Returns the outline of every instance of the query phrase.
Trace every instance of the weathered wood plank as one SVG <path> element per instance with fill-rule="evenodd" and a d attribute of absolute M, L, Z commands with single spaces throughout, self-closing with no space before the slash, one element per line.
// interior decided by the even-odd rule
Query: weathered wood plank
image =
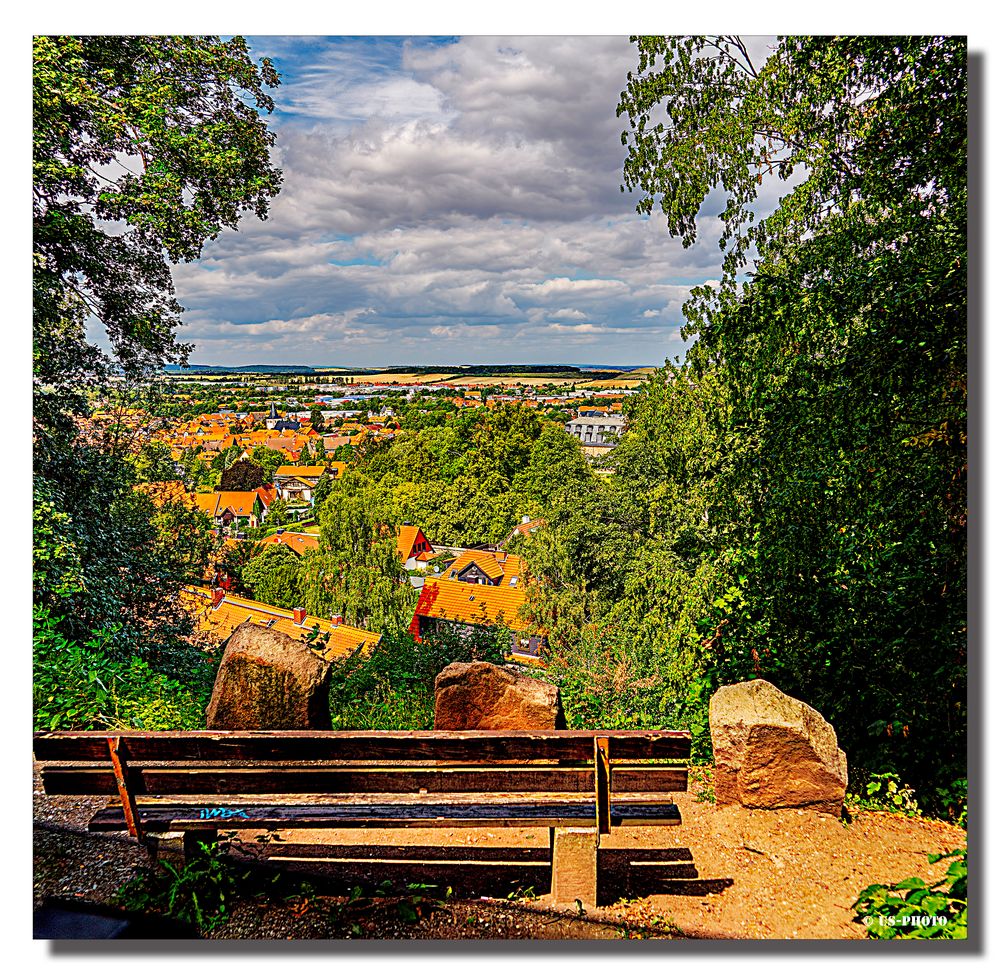
<path fill-rule="evenodd" d="M 477 767 L 371 768 L 273 768 L 165 767 L 129 768 L 128 785 L 133 795 L 278 794 L 326 793 L 413 793 L 529 791 L 564 792 L 587 792 L 593 790 L 593 771 L 584 766 L 578 768 L 498 765 Z M 118 793 L 115 777 L 109 767 L 76 768 L 71 766 L 42 767 L 42 784 L 49 795 L 110 795 Z M 611 767 L 611 792 L 685 792 L 688 778 L 685 769 L 639 766 L 635 767 Z"/>
<path fill-rule="evenodd" d="M 293 827 L 301 829 L 344 828 L 423 828 L 454 825 L 473 827 L 486 826 L 554 826 L 595 822 L 596 812 L 594 800 L 574 800 L 559 802 L 516 802 L 435 803 L 430 801 L 386 803 L 348 803 L 329 805 L 239 805 L 235 803 L 217 807 L 149 804 L 138 806 L 141 829 L 152 832 L 204 829 L 209 825 L 218 829 L 279 829 Z M 611 824 L 650 823 L 673 825 L 680 822 L 679 810 L 673 803 L 626 803 L 611 804 Z M 125 818 L 121 807 L 109 807 L 93 816 L 88 828 L 93 831 L 112 831 L 126 829 Z"/>
<path fill-rule="evenodd" d="M 614 741 L 613 752 L 617 758 L 688 758 L 690 751 L 690 733 L 681 731 L 592 731 L 342 732 L 267 731 L 263 732 L 129 732 L 120 734 L 133 763 L 160 760 L 199 761 L 289 760 L 299 761 L 364 759 L 472 761 L 535 760 L 593 760 L 594 738 L 601 735 Z M 36 760 L 98 760 L 106 756 L 106 736 L 99 732 L 39 732 L 33 737 Z"/>

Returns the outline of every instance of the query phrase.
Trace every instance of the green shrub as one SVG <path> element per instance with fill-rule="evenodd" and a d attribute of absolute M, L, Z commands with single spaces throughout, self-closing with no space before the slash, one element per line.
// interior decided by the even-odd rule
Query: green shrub
<path fill-rule="evenodd" d="M 860 793 L 848 793 L 845 798 L 848 805 L 861 809 L 902 813 L 908 816 L 919 816 L 923 813 L 917 804 L 915 791 L 899 781 L 899 776 L 892 772 L 869 774 Z"/>
<path fill-rule="evenodd" d="M 48 610 L 36 606 L 34 614 L 34 657 L 33 680 L 34 724 L 36 730 L 101 730 L 107 728 L 135 728 L 149 730 L 192 729 L 204 727 L 204 713 L 211 687 L 208 665 L 195 675 L 195 684 L 188 685 L 159 673 L 137 656 L 128 661 L 113 660 L 104 651 L 111 634 L 99 631 L 83 644 L 68 639 L 59 630 L 60 620 L 52 617 Z"/>
<path fill-rule="evenodd" d="M 223 858 L 220 845 L 198 842 L 199 853 L 179 867 L 167 861 L 160 861 L 155 868 L 143 868 L 136 877 L 119 888 L 116 897 L 117 904 L 127 910 L 158 914 L 183 922 L 196 925 L 200 931 L 210 931 L 224 923 L 229 915 L 229 903 L 250 873 L 238 873 L 232 862 Z"/>
<path fill-rule="evenodd" d="M 438 673 L 451 662 L 481 660 L 499 664 L 503 663 L 503 651 L 510 646 L 509 632 L 502 628 L 478 628 L 464 633 L 442 632 L 428 636 L 418 643 L 406 632 L 398 633 L 386 632 L 377 648 L 369 653 L 355 652 L 335 662 L 331 670 L 330 708 L 334 729 L 415 730 L 432 728 L 434 717 L 434 682 Z"/>
<path fill-rule="evenodd" d="M 929 864 L 951 859 L 945 877 L 934 883 L 929 883 L 920 878 L 912 877 L 890 885 L 872 885 L 863 890 L 854 904 L 855 920 L 862 920 L 867 928 L 868 937 L 873 939 L 912 938 L 966 939 L 967 932 L 967 849 L 961 848 L 946 854 L 928 855 Z"/>

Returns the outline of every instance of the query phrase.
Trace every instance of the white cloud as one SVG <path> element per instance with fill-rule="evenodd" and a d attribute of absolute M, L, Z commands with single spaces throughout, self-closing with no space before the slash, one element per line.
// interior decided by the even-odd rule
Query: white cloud
<path fill-rule="evenodd" d="M 189 310 L 181 339 L 197 343 L 193 361 L 244 362 L 275 354 L 283 361 L 371 364 L 388 361 L 564 361 L 567 342 L 596 343 L 589 361 L 656 364 L 680 351 L 681 306 L 694 285 L 719 274 L 718 219 L 709 212 L 699 221 L 705 234 L 687 251 L 668 236 L 661 220 L 638 217 L 629 196 L 619 193 L 623 155 L 615 106 L 636 53 L 624 37 L 470 37 L 447 43 L 377 39 L 259 38 L 254 54 L 273 54 L 287 81 L 278 91 L 277 150 L 285 180 L 267 223 L 250 220 L 206 246 L 202 262 L 177 269 L 178 298 Z"/>

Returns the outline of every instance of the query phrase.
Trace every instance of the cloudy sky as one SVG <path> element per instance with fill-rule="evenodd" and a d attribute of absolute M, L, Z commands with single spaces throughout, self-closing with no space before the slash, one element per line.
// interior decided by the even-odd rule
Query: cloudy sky
<path fill-rule="evenodd" d="M 700 240 L 688 251 L 667 236 L 663 221 L 637 216 L 634 197 L 620 192 L 623 124 L 614 113 L 628 71 L 636 66 L 636 50 L 625 37 L 250 38 L 254 56 L 271 56 L 282 76 L 273 123 L 284 184 L 266 223 L 252 217 L 205 248 L 202 261 L 175 270 L 178 297 L 187 310 L 180 338 L 195 345 L 191 362 L 224 364 L 273 363 L 364 365 L 548 362 L 657 364 L 681 354 L 681 305 L 693 285 L 718 276 L 717 202 L 706 207 Z"/>

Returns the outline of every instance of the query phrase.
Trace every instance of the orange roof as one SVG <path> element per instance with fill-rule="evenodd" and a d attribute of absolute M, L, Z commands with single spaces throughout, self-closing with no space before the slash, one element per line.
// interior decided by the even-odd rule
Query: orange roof
<path fill-rule="evenodd" d="M 275 473 L 275 477 L 320 478 L 325 471 L 325 466 L 305 466 L 283 465 L 276 469 Z"/>
<path fill-rule="evenodd" d="M 488 578 L 495 580 L 502 578 L 504 571 L 493 554 L 487 551 L 466 551 L 453 563 L 448 572 L 446 578 L 453 579 L 457 578 L 458 573 L 466 569 L 474 563 Z"/>
<path fill-rule="evenodd" d="M 237 516 L 249 516 L 253 512 L 255 503 L 258 499 L 257 491 L 222 491 L 217 493 L 219 497 L 218 511 L 222 512 L 227 508 L 231 508 Z"/>
<path fill-rule="evenodd" d="M 215 517 L 219 504 L 219 494 L 212 492 L 192 494 L 192 499 L 195 506 L 206 514 L 211 517 Z"/>
<path fill-rule="evenodd" d="M 417 537 L 421 532 L 421 528 L 411 525 L 403 525 L 398 529 L 396 545 L 398 554 L 401 560 L 405 563 L 410 556 Z"/>
<path fill-rule="evenodd" d="M 319 549 L 319 535 L 285 531 L 281 535 L 273 534 L 260 540 L 260 544 L 283 544 L 290 548 L 297 555 L 301 556 L 308 550 Z"/>
<path fill-rule="evenodd" d="M 306 615 L 302 623 L 295 623 L 293 612 L 227 593 L 218 607 L 212 609 L 212 591 L 202 587 L 185 587 L 180 594 L 181 603 L 194 617 L 197 630 L 220 639 L 226 639 L 243 623 L 249 621 L 275 630 L 298 639 L 307 639 L 314 628 L 330 636 L 327 645 L 320 655 L 327 659 L 345 656 L 353 650 L 360 648 L 370 652 L 381 641 L 381 634 L 342 624 L 335 624 L 329 619 Z"/>
<path fill-rule="evenodd" d="M 261 500 L 265 507 L 269 507 L 278 496 L 277 489 L 272 486 L 263 486 L 255 489 L 255 492 Z"/>
<path fill-rule="evenodd" d="M 456 580 L 459 573 L 475 563 L 491 580 L 503 579 L 502 585 L 508 585 L 513 579 L 522 584 L 526 573 L 526 566 L 523 559 L 519 556 L 501 551 L 493 552 L 481 550 L 467 550 L 450 566 L 445 576 L 447 580 Z"/>
<path fill-rule="evenodd" d="M 421 590 L 414 616 L 454 621 L 467 624 L 492 625 L 502 623 L 515 630 L 526 628 L 527 624 L 520 618 L 519 611 L 526 598 L 526 590 L 521 586 L 502 585 L 498 586 L 469 584 L 445 579 L 427 579 Z"/>

